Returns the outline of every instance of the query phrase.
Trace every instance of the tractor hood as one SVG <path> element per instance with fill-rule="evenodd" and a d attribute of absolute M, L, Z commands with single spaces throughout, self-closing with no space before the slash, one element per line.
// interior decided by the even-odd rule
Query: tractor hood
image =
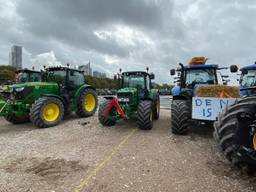
<path fill-rule="evenodd" d="M 58 84 L 56 83 L 40 82 L 28 82 L 26 83 L 19 83 L 11 85 L 7 85 L 3 87 L 2 91 L 5 92 L 10 92 L 14 90 L 17 90 L 18 91 L 26 87 L 33 87 L 37 89 L 44 87 L 58 87 Z"/>
<path fill-rule="evenodd" d="M 4 99 L 5 100 L 9 99 L 13 100 L 22 99 L 29 100 L 32 104 L 34 100 L 34 99 L 39 97 L 42 95 L 58 95 L 60 91 L 57 83 L 47 82 L 29 82 L 25 83 L 19 83 L 11 85 L 5 86 L 4 86 L 0 92 L 0 94 Z"/>
<path fill-rule="evenodd" d="M 134 103 L 134 101 L 136 101 L 138 91 L 136 88 L 123 88 L 119 90 L 118 89 L 117 95 L 119 103 Z"/>
<path fill-rule="evenodd" d="M 125 94 L 126 93 L 134 94 L 137 93 L 137 88 L 123 88 L 117 91 L 119 92 L 117 92 L 118 94 L 121 93 Z"/>

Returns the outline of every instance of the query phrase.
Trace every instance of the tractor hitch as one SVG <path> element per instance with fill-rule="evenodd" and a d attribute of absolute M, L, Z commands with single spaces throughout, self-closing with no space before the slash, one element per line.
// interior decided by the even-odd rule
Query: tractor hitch
<path fill-rule="evenodd" d="M 116 108 L 117 111 L 120 117 L 120 118 L 125 119 L 126 119 L 126 117 L 125 113 L 121 107 L 119 103 L 117 98 L 116 97 L 112 97 L 111 99 L 112 99 L 106 109 L 102 112 L 102 116 L 107 117 L 113 108 L 113 107 Z M 111 98 L 106 98 L 106 99 L 110 99 Z"/>

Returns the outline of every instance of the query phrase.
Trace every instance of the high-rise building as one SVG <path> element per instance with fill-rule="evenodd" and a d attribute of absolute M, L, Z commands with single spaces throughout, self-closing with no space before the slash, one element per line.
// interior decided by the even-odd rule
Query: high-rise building
<path fill-rule="evenodd" d="M 14 45 L 13 47 L 12 45 L 11 51 L 9 55 L 9 64 L 14 67 L 17 68 L 22 68 L 22 48 L 23 47 Z"/>
<path fill-rule="evenodd" d="M 93 76 L 95 77 L 106 78 L 106 73 L 97 71 L 93 71 Z"/>
<path fill-rule="evenodd" d="M 92 76 L 92 69 L 90 65 L 90 61 L 88 64 L 79 66 L 79 68 L 78 66 L 79 70 L 84 71 L 84 75 L 88 75 Z"/>

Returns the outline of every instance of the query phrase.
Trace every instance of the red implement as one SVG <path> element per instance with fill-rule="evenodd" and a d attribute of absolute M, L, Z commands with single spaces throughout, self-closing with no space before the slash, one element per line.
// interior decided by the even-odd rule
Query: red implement
<path fill-rule="evenodd" d="M 121 118 L 126 118 L 126 116 L 124 112 L 119 104 L 119 103 L 116 97 L 114 97 L 110 102 L 107 108 L 102 112 L 102 116 L 107 117 L 111 111 L 114 106 L 117 110 L 117 111 Z"/>

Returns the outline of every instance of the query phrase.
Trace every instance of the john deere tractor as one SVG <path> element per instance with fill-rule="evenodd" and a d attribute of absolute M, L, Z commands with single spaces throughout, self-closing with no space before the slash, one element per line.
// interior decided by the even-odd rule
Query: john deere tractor
<path fill-rule="evenodd" d="M 111 126 L 115 124 L 117 120 L 121 118 L 126 119 L 136 118 L 138 125 L 141 129 L 151 129 L 153 125 L 153 120 L 159 119 L 160 105 L 160 101 L 159 94 L 158 90 L 152 88 L 151 80 L 155 79 L 154 78 L 154 74 L 150 74 L 146 72 L 140 71 L 135 71 L 131 72 L 123 72 L 119 78 L 121 88 L 117 92 L 117 97 L 105 97 L 105 101 L 103 103 L 99 108 L 99 120 L 102 125 L 107 126 Z"/>
<path fill-rule="evenodd" d="M 186 66 L 180 63 L 180 67 L 177 69 L 173 69 L 170 71 L 171 75 L 175 75 L 177 71 L 176 80 L 177 78 L 177 85 L 173 88 L 172 92 L 173 98 L 171 106 L 171 130 L 173 134 L 180 134 L 178 135 L 186 134 L 190 125 L 193 124 L 204 124 L 212 127 L 214 121 L 215 121 L 219 110 L 229 103 L 229 100 L 225 100 L 222 102 L 219 98 L 205 97 L 199 97 L 196 93 L 198 89 L 203 88 L 209 89 L 210 85 L 213 90 L 216 86 L 222 84 L 219 82 L 220 78 L 218 78 L 218 71 L 225 68 L 221 68 L 214 64 L 206 64 L 207 58 L 203 57 L 196 57 L 191 60 L 190 64 Z M 221 76 L 223 82 L 226 76 Z"/>
<path fill-rule="evenodd" d="M 256 64 L 252 64 L 244 67 L 240 69 L 241 73 L 240 82 L 240 93 L 242 98 L 238 99 L 234 104 L 226 108 L 223 113 L 220 114 L 218 119 L 214 125 L 215 130 L 214 133 L 214 137 L 217 142 L 227 158 L 232 164 L 240 167 L 248 171 L 256 171 L 256 110 Z"/>
<path fill-rule="evenodd" d="M 74 111 L 80 117 L 86 117 L 91 116 L 95 113 L 97 106 L 97 97 L 95 89 L 89 85 L 86 84 L 83 72 L 67 67 L 53 67 L 45 69 L 45 72 L 41 75 L 45 82 L 27 82 L 10 85 L 8 89 L 0 92 L 4 99 L 0 101 L 0 116 L 4 116 L 7 121 L 17 124 L 26 122 L 30 120 L 36 127 L 42 128 L 54 126 L 60 123 L 64 115 Z"/>

